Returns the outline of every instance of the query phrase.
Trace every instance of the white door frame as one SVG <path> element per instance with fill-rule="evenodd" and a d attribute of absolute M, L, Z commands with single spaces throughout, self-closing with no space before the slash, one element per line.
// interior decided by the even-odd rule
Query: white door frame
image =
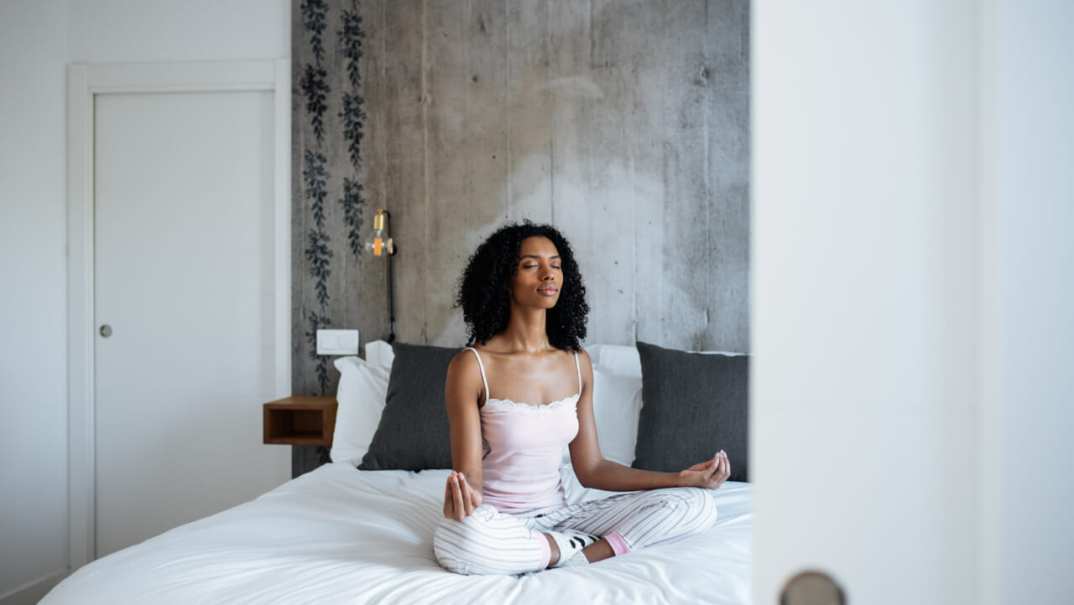
<path fill-rule="evenodd" d="M 67 70 L 67 298 L 68 476 L 68 574 L 94 559 L 95 538 L 95 472 L 94 267 L 94 102 L 98 94 L 229 91 L 273 91 L 274 97 L 275 152 L 274 157 L 274 256 L 275 394 L 280 397 L 291 394 L 291 243 L 290 172 L 291 79 L 289 59 L 248 61 L 90 64 L 69 64 Z"/>

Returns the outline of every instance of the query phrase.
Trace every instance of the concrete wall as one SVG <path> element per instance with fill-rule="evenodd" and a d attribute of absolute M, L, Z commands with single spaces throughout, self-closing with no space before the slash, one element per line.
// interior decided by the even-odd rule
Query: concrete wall
<path fill-rule="evenodd" d="M 351 1 L 327 2 L 322 16 L 314 2 L 293 1 L 294 125 L 295 391 L 331 393 L 336 372 L 311 353 L 315 319 L 327 319 L 322 327 L 360 328 L 363 342 L 386 335 L 384 263 L 347 249 L 351 230 L 342 200 L 343 178 L 359 178 L 364 186 L 358 239 L 368 238 L 374 208 L 389 208 L 400 252 L 396 258 L 397 336 L 402 341 L 460 346 L 466 337 L 460 311 L 452 308 L 455 285 L 468 256 L 497 226 L 525 218 L 555 224 L 568 237 L 578 256 L 592 307 L 587 342 L 630 344 L 638 339 L 678 348 L 749 350 L 749 182 L 748 1 L 667 0 L 636 2 L 526 0 L 522 1 L 369 0 L 357 7 L 362 29 L 361 88 L 355 89 L 347 70 L 347 38 L 338 35 Z M 343 97 L 357 89 L 364 99 L 359 162 L 350 157 Z M 303 88 L 307 65 L 317 67 L 314 38 L 320 37 L 324 77 Z M 323 153 L 324 161 L 307 165 L 306 151 Z M 319 89 L 326 96 L 322 108 L 309 104 Z M 322 139 L 314 131 L 315 115 L 322 119 Z M 319 227 L 314 204 L 325 214 Z M 310 193 L 325 190 L 322 202 Z"/>

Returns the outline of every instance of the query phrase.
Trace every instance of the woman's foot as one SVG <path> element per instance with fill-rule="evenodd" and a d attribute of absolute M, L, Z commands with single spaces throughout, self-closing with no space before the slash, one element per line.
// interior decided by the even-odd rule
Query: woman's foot
<path fill-rule="evenodd" d="M 544 534 L 550 545 L 550 556 L 548 567 L 560 567 L 569 564 L 575 565 L 587 563 L 592 560 L 582 555 L 585 561 L 572 561 L 586 548 L 593 545 L 599 541 L 598 537 L 571 530 L 548 531 Z"/>

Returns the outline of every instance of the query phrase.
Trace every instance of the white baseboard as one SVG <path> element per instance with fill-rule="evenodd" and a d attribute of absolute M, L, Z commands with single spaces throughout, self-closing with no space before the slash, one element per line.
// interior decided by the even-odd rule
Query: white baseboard
<path fill-rule="evenodd" d="M 47 574 L 13 589 L 0 596 L 0 605 L 35 605 L 57 584 L 66 577 L 68 570 L 64 569 Z"/>

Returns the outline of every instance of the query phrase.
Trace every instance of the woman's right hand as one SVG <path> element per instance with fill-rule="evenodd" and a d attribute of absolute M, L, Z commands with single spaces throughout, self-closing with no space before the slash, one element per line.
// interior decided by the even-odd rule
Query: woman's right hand
<path fill-rule="evenodd" d="M 461 472 L 451 471 L 446 481 L 443 511 L 445 517 L 461 521 L 482 503 L 482 495 L 476 490 L 470 486 Z"/>

